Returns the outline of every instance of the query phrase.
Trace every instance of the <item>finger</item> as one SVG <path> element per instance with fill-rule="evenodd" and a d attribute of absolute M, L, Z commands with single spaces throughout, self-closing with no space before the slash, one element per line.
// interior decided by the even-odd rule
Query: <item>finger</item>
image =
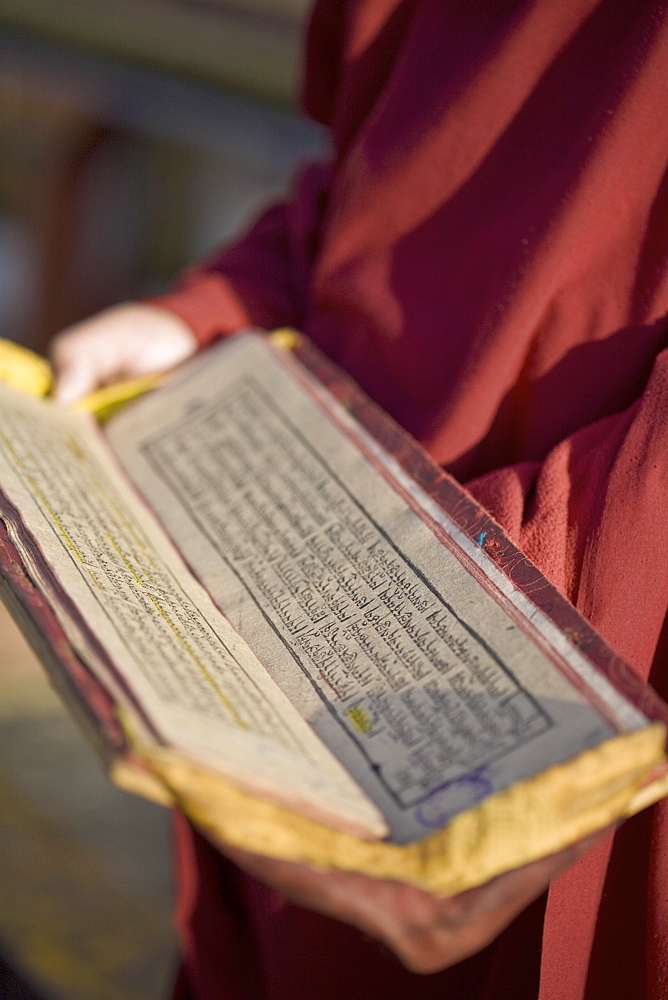
<path fill-rule="evenodd" d="M 406 919 L 395 928 L 396 934 L 384 939 L 408 968 L 417 973 L 432 973 L 459 962 L 481 950 L 494 940 L 516 916 L 544 892 L 555 877 L 582 857 L 598 843 L 607 830 L 590 836 L 560 852 L 498 877 L 491 882 L 451 898 L 441 900 L 437 911 L 431 913 L 428 907 L 418 908 L 416 921 Z"/>
<path fill-rule="evenodd" d="M 87 356 L 81 355 L 67 362 L 61 367 L 55 366 L 56 381 L 53 394 L 54 400 L 63 405 L 69 405 L 84 397 L 95 389 L 100 383 L 94 368 Z"/>
<path fill-rule="evenodd" d="M 462 960 L 479 951 L 495 939 L 515 917 L 547 889 L 551 881 L 592 849 L 608 831 L 602 831 L 590 836 L 559 852 L 500 876 L 486 884 L 449 899 L 442 900 L 440 910 L 425 922 L 406 926 L 404 939 L 398 938 L 392 947 L 408 967 L 417 972 L 431 972 Z"/>
<path fill-rule="evenodd" d="M 407 967 L 416 973 L 433 973 L 461 961 L 485 947 L 499 934 L 516 915 L 543 892 L 554 877 L 581 857 L 599 840 L 602 834 L 596 834 L 555 854 L 500 876 L 484 885 L 450 898 L 439 899 L 409 885 L 375 880 L 362 875 L 337 871 L 324 873 L 290 862 L 282 862 L 260 857 L 241 851 L 225 850 L 240 866 L 277 889 L 294 902 L 350 923 L 387 945 Z"/>

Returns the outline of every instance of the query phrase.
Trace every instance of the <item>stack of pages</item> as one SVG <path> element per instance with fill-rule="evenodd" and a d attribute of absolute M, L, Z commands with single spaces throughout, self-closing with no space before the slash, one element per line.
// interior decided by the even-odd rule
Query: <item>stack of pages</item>
<path fill-rule="evenodd" d="M 212 837 L 260 853 L 403 880 L 441 894 L 455 893 L 553 851 L 648 804 L 668 791 L 665 762 L 666 708 L 511 542 L 488 514 L 352 383 L 302 339 L 247 334 L 232 338 L 184 366 L 166 384 L 123 408 L 102 427 L 91 414 L 72 413 L 7 385 L 0 385 L 0 588 L 65 700 L 103 754 L 115 781 L 159 801 L 177 804 Z"/>

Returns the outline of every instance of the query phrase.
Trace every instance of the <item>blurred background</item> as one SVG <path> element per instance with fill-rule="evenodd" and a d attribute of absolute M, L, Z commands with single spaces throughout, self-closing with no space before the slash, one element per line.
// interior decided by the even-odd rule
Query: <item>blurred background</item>
<path fill-rule="evenodd" d="M 116 301 L 162 291 L 182 268 L 252 219 L 262 205 L 285 189 L 296 162 L 325 154 L 325 137 L 296 111 L 302 37 L 308 0 L 0 0 L 0 334 L 41 352 L 57 330 Z M 161 1000 L 169 995 L 176 954 L 170 911 L 169 817 L 165 811 L 115 790 L 105 779 L 93 753 L 59 705 L 22 638 L 0 606 L 0 1000 L 24 1000 L 31 989 L 50 1000 Z"/>

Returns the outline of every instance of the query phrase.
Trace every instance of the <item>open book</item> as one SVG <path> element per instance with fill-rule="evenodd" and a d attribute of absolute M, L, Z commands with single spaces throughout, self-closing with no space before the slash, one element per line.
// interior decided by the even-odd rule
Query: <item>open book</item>
<path fill-rule="evenodd" d="M 287 346 L 251 332 L 231 339 L 184 365 L 166 384 L 123 409 L 101 428 L 96 420 L 0 385 L 0 563 L 3 594 L 70 707 L 99 745 L 117 782 L 163 802 L 176 802 L 211 835 L 257 852 L 410 881 L 439 893 L 454 893 L 552 851 L 643 806 L 668 791 L 663 755 L 668 710 L 511 543 L 496 523 L 353 384 L 300 337 Z"/>

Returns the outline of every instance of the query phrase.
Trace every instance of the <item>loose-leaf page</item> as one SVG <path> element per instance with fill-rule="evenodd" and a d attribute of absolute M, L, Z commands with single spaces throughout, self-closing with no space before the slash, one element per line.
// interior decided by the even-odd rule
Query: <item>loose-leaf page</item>
<path fill-rule="evenodd" d="M 490 794 L 570 758 L 622 730 L 642 728 L 648 720 L 613 691 L 572 647 L 564 654 L 570 671 L 559 668 L 552 643 L 560 644 L 558 632 L 521 596 L 499 591 L 490 562 L 488 588 L 482 588 L 452 546 L 442 545 L 425 516 L 417 513 L 404 476 L 392 477 L 392 465 L 284 352 L 278 354 L 261 339 L 248 334 L 209 353 L 187 375 L 114 418 L 107 431 L 121 461 L 211 595 L 293 703 L 388 819 L 392 837 L 402 843 L 422 837 Z M 600 697 L 596 706 L 582 692 L 581 677 L 597 681 Z"/>

